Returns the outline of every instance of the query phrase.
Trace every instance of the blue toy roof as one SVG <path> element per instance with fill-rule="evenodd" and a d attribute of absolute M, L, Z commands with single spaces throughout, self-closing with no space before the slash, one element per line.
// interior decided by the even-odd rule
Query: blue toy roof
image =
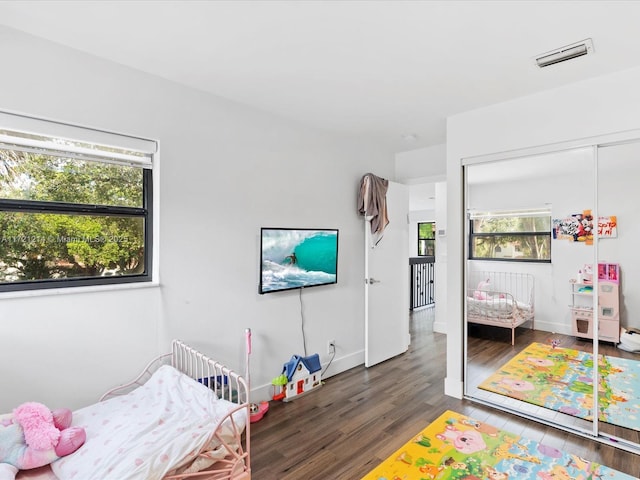
<path fill-rule="evenodd" d="M 290 381 L 297 369 L 300 362 L 310 373 L 314 373 L 321 370 L 321 365 L 318 353 L 311 355 L 306 357 L 302 357 L 298 355 L 293 355 L 290 361 L 284 364 L 282 373 L 286 375 L 287 379 Z"/>

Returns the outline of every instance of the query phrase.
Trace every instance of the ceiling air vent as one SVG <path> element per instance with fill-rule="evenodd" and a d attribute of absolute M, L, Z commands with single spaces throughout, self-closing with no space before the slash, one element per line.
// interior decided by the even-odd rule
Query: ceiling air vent
<path fill-rule="evenodd" d="M 551 65 L 562 62 L 585 55 L 593 53 L 593 46 L 591 38 L 582 41 L 556 49 L 552 51 L 544 53 L 536 57 L 535 61 L 538 66 L 542 68 Z"/>

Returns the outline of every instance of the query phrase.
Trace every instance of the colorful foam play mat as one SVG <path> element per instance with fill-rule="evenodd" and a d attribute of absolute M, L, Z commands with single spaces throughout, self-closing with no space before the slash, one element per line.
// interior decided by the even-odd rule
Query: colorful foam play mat
<path fill-rule="evenodd" d="M 560 451 L 555 448 L 517 436 L 451 411 L 447 411 L 367 475 L 362 480 L 505 480 L 509 479 L 528 480 L 580 479 L 630 480 L 634 477 L 571 454 Z"/>
<path fill-rule="evenodd" d="M 532 343 L 479 385 L 479 388 L 587 420 L 593 420 L 593 359 L 590 353 L 539 343 Z M 599 355 L 599 419 L 604 422 L 640 431 L 640 361 Z"/>

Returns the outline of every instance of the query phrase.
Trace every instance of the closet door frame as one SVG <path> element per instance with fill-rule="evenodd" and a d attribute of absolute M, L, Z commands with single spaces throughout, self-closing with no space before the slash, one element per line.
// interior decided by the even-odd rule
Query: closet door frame
<path fill-rule="evenodd" d="M 469 395 L 467 388 L 468 369 L 467 356 L 468 356 L 467 343 L 468 333 L 466 317 L 466 292 L 469 252 L 469 225 L 466 221 L 469 195 L 466 168 L 472 166 L 548 154 L 553 154 L 588 148 L 592 151 L 593 180 L 592 189 L 594 205 L 592 209 L 594 218 L 599 218 L 598 205 L 598 149 L 604 147 L 610 147 L 630 143 L 640 143 L 640 129 L 636 129 L 587 138 L 558 143 L 464 158 L 460 160 L 461 176 L 463 184 L 462 213 L 465 223 L 462 230 L 464 235 L 463 270 L 460 287 L 462 308 L 462 332 L 463 398 L 478 403 L 550 426 L 630 452 L 640 454 L 640 444 L 612 435 L 604 435 L 600 433 L 598 415 L 594 415 L 591 429 L 565 425 L 503 405 Z M 593 358 L 598 358 L 598 337 L 599 315 L 595 314 L 593 318 Z M 598 411 L 598 396 L 599 372 L 597 368 L 592 371 L 594 411 Z M 599 255 L 597 230 L 595 228 L 593 242 L 593 265 L 598 265 Z M 593 295 L 593 312 L 598 312 L 598 302 L 597 295 Z M 594 277 L 594 291 L 598 291 L 597 273 Z"/>

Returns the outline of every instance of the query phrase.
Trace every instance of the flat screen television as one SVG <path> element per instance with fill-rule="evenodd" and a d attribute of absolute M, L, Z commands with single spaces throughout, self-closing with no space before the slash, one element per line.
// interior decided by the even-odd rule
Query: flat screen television
<path fill-rule="evenodd" d="M 261 228 L 261 250 L 259 294 L 337 283 L 338 242 L 338 229 L 275 228 Z"/>

